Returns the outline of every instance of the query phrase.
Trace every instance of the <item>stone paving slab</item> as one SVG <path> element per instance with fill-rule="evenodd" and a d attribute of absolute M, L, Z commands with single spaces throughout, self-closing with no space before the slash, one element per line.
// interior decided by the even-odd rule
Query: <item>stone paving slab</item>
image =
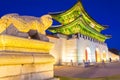
<path fill-rule="evenodd" d="M 66 77 L 81 78 L 89 78 L 104 77 L 109 76 L 120 75 L 120 62 L 117 62 L 113 63 L 106 63 L 104 67 L 102 64 L 97 65 L 99 66 L 94 66 L 85 68 L 81 66 L 55 66 L 54 71 L 55 76 L 62 76 Z"/>

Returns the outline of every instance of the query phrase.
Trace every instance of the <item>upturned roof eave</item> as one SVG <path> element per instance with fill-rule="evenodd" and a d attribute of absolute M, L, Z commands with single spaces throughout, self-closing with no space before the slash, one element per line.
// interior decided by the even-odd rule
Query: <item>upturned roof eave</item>
<path fill-rule="evenodd" d="M 78 0 L 78 2 L 70 8 L 70 9 L 58 12 L 50 12 L 49 14 L 56 20 L 61 23 L 61 22 L 54 17 L 58 16 L 62 16 L 68 13 L 77 6 L 79 5 L 81 6 L 79 6 L 81 10 L 82 8 L 82 12 L 90 21 L 91 19 L 91 23 L 92 21 L 96 26 L 97 24 L 98 29 L 99 27 L 101 32 L 103 30 L 107 28 L 103 26 L 96 22 L 93 18 L 89 16 L 85 10 L 82 5 L 81 0 Z"/>
<path fill-rule="evenodd" d="M 81 17 L 78 17 L 78 18 L 70 23 L 65 25 L 61 25 L 56 27 L 51 27 L 47 30 L 60 30 L 61 29 L 70 27 L 70 25 L 76 24 L 74 23 L 78 21 L 77 20 Z M 106 37 L 107 40 L 109 37 L 102 34 L 98 32 L 92 28 L 88 26 L 85 28 L 91 29 L 88 31 L 93 31 L 98 35 L 100 35 Z M 70 35 L 72 34 L 67 34 Z M 76 34 L 75 32 L 74 34 Z M 62 32 L 62 34 L 63 34 L 63 33 Z M 65 35 L 66 35 L 66 34 L 65 33 Z"/>

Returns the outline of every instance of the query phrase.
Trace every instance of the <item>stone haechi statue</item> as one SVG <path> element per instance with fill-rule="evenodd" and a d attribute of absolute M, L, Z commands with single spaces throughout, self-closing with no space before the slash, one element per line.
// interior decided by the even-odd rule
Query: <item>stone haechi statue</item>
<path fill-rule="evenodd" d="M 17 14 L 6 14 L 8 15 L 4 15 L 0 20 L 0 33 L 5 34 L 16 36 L 21 37 L 28 38 L 37 39 L 45 41 L 48 41 L 48 39 L 49 38 L 45 37 L 45 30 L 52 25 L 52 17 L 49 15 L 43 15 L 43 16 L 39 18 L 31 16 L 20 16 Z"/>
<path fill-rule="evenodd" d="M 8 14 L 0 18 L 0 72 L 1 72 L 0 76 L 0 80 L 54 80 L 52 79 L 56 80 L 54 77 L 53 69 L 53 65 L 55 61 L 54 57 L 53 56 L 49 54 L 49 52 L 53 46 L 53 43 L 49 42 L 49 41 L 45 34 L 45 30 L 52 25 L 52 19 L 50 15 L 43 15 L 43 16 L 39 18 L 31 16 L 20 16 L 17 14 Z"/>

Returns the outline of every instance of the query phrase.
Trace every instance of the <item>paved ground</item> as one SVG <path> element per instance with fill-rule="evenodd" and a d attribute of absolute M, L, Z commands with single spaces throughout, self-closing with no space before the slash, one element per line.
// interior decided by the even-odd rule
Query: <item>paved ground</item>
<path fill-rule="evenodd" d="M 101 64 L 100 64 L 96 66 L 89 67 L 85 68 L 81 66 L 55 66 L 54 71 L 55 76 L 63 76 L 67 77 L 80 78 L 91 78 L 102 77 L 109 76 L 120 75 L 120 62 L 116 62 L 114 63 L 107 63 L 106 62 L 105 67 Z"/>

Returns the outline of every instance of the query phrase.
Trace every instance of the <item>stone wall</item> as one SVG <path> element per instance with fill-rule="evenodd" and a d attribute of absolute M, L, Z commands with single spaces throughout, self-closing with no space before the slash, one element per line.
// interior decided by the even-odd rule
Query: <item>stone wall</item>
<path fill-rule="evenodd" d="M 95 54 L 97 49 L 99 56 L 100 54 L 99 58 L 100 56 L 100 61 L 97 62 L 103 61 L 101 60 L 103 59 L 108 60 L 109 55 L 108 52 L 108 48 L 106 43 L 101 43 L 94 41 L 89 40 L 84 38 L 81 38 L 77 39 L 78 53 L 78 62 L 83 62 L 84 59 L 85 61 L 85 50 L 87 50 L 88 54 L 88 60 L 90 60 L 90 62 L 96 62 L 96 55 Z M 107 54 L 105 55 L 107 56 L 103 57 L 103 53 Z"/>
<path fill-rule="evenodd" d="M 0 66 L 0 72 L 1 70 L 0 76 L 0 80 L 41 80 L 48 79 L 52 79 L 54 75 L 53 74 L 53 69 L 52 64 L 26 64 L 22 65 L 23 64 L 19 65 L 8 65 Z M 52 67 L 47 67 L 50 66 Z"/>
<path fill-rule="evenodd" d="M 53 37 L 48 36 L 50 42 L 54 43 L 54 47 L 50 50 L 50 54 L 52 54 L 52 55 L 55 59 L 55 63 L 58 64 L 60 64 L 61 60 L 62 51 L 61 53 L 62 49 L 62 46 L 61 48 L 63 41 L 62 43 L 61 39 Z M 63 47 L 64 47 L 64 46 L 63 45 Z"/>
<path fill-rule="evenodd" d="M 61 38 L 57 38 L 49 36 L 48 37 L 50 41 L 51 42 L 55 43 L 55 44 L 54 48 L 50 51 L 50 55 L 51 53 L 54 57 L 55 55 L 56 60 L 56 64 L 69 64 L 67 65 L 72 64 L 77 65 L 79 63 L 83 63 L 83 60 L 85 60 L 85 50 L 87 50 L 88 54 L 88 59 L 86 61 L 90 60 L 88 61 L 93 62 L 100 62 L 104 59 L 106 62 L 109 59 L 108 48 L 106 43 L 99 42 L 91 39 L 87 39 L 82 37 L 76 38 L 68 38 L 70 39 L 59 37 Z M 97 57 L 96 59 L 96 55 L 97 53 Z"/>
<path fill-rule="evenodd" d="M 26 53 L 28 54 L 24 53 L 18 53 L 4 52 L 4 54 L 1 53 L 0 56 L 0 80 L 47 80 L 45 79 L 51 80 L 55 78 L 53 78 L 54 76 L 53 65 L 54 59 L 51 55 L 47 54 L 43 54 L 39 53 L 39 54 L 34 53 L 32 54 L 33 53 L 30 54 Z"/>
<path fill-rule="evenodd" d="M 119 55 L 116 55 L 116 54 L 109 51 L 110 57 L 112 61 L 119 61 Z"/>
<path fill-rule="evenodd" d="M 0 67 L 0 80 L 47 80 L 57 80 L 54 77 L 53 65 L 55 61 L 54 57 L 53 56 L 49 54 L 49 52 L 53 45 L 52 43 L 43 41 L 36 40 L 23 38 L 7 35 L 0 35 Z"/>

